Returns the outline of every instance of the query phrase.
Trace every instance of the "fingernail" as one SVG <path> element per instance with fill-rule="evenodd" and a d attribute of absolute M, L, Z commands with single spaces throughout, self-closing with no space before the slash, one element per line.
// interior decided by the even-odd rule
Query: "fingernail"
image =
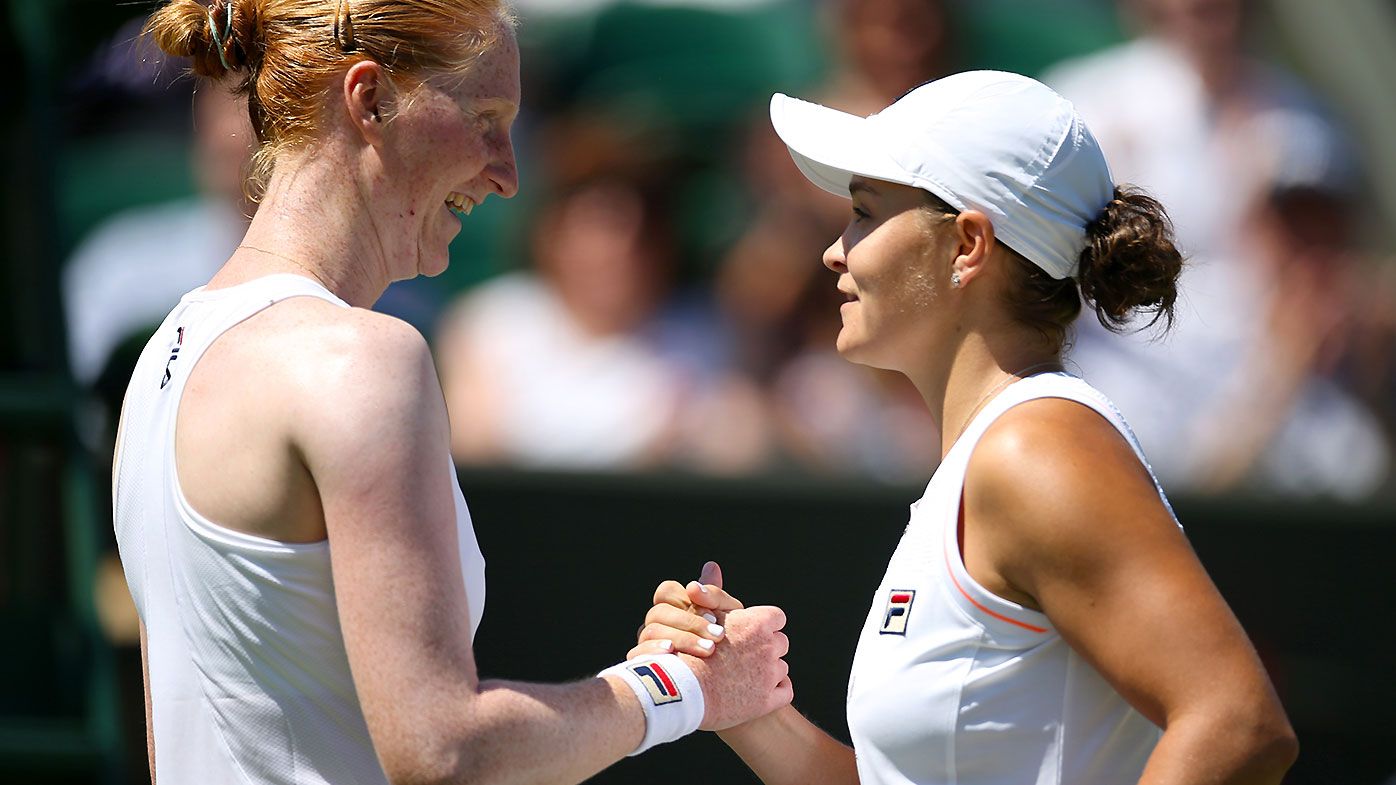
<path fill-rule="evenodd" d="M 708 592 L 706 585 L 700 583 L 699 586 L 701 594 L 702 593 L 707 594 Z"/>
<path fill-rule="evenodd" d="M 716 617 L 710 613 L 705 612 L 700 615 L 710 623 L 716 624 L 717 620 Z"/>
<path fill-rule="evenodd" d="M 722 626 L 713 623 L 708 625 L 708 632 L 714 636 L 722 636 L 724 629 Z"/>
<path fill-rule="evenodd" d="M 714 646 L 714 641 L 707 639 L 699 639 L 698 643 L 699 647 L 705 650 L 711 650 Z"/>
<path fill-rule="evenodd" d="M 673 645 L 672 641 L 668 640 L 662 640 L 658 642 L 658 647 L 663 651 L 667 652 L 672 651 Z"/>

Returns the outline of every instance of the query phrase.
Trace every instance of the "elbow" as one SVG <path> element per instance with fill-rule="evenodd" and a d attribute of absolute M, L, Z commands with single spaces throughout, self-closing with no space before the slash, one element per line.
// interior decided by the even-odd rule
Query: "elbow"
<path fill-rule="evenodd" d="M 519 782 L 518 772 L 512 772 L 501 766 L 498 757 L 488 754 L 489 743 L 462 741 L 457 743 L 425 744 L 411 750 L 403 750 L 398 754 L 379 754 L 387 780 L 392 785 L 514 785 Z"/>
<path fill-rule="evenodd" d="M 1297 759 L 1299 748 L 1297 737 L 1282 711 L 1277 710 L 1246 714 L 1232 713 L 1222 722 L 1205 729 L 1205 735 L 1214 741 L 1230 739 L 1229 752 L 1218 748 L 1218 761 L 1229 759 L 1231 763 L 1220 768 L 1232 772 L 1226 782 L 1267 783 L 1279 784 Z"/>
<path fill-rule="evenodd" d="M 1297 759 L 1299 752 L 1299 744 L 1297 736 L 1286 719 L 1281 715 L 1278 720 L 1257 736 L 1252 746 L 1253 751 L 1252 759 L 1255 769 L 1269 773 L 1273 772 L 1278 778 L 1289 770 Z"/>
<path fill-rule="evenodd" d="M 388 782 L 395 785 L 476 785 L 482 781 L 477 777 L 469 757 L 459 745 L 434 744 L 427 741 L 414 744 L 404 744 L 388 749 L 379 748 L 379 759 Z"/>

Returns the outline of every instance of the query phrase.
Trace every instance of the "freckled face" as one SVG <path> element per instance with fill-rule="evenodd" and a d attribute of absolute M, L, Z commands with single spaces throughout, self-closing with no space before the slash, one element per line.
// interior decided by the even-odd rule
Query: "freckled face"
<path fill-rule="evenodd" d="M 902 370 L 922 362 L 932 343 L 936 293 L 949 266 L 949 255 L 937 255 L 937 249 L 944 249 L 946 234 L 922 208 L 925 200 L 918 189 L 887 182 L 855 177 L 852 186 L 852 217 L 842 236 L 825 251 L 824 264 L 839 275 L 837 286 L 848 299 L 839 310 L 843 325 L 837 340 L 838 351 L 849 361 L 885 369 Z M 942 257 L 946 264 L 935 264 Z"/>
<path fill-rule="evenodd" d="M 510 199 L 518 190 L 518 177 L 510 133 L 520 102 L 519 52 L 514 33 L 505 29 L 496 45 L 482 55 L 464 77 L 440 77 L 423 86 L 407 100 L 395 122 L 402 124 L 397 133 L 402 142 L 403 176 L 409 189 L 407 223 L 415 228 L 415 269 L 400 271 L 400 277 L 435 276 L 447 268 L 449 243 L 461 230 L 461 217 L 491 194 Z"/>

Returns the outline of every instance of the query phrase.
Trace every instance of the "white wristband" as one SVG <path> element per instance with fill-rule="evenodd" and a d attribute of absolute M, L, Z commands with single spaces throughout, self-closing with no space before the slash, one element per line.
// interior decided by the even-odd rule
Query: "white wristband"
<path fill-rule="evenodd" d="M 705 702 L 700 683 L 689 667 L 675 654 L 662 654 L 645 656 L 612 666 L 600 672 L 598 676 L 618 676 L 635 692 L 645 716 L 646 728 L 643 740 L 631 756 L 638 755 L 656 745 L 676 740 L 698 729 L 705 715 Z"/>

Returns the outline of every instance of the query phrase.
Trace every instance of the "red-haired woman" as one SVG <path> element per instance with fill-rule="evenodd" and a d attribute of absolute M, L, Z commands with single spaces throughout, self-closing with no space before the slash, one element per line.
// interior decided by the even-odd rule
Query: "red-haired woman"
<path fill-rule="evenodd" d="M 518 186 L 509 131 L 520 102 L 518 52 L 511 18 L 500 0 L 173 0 L 156 11 L 147 29 L 168 54 L 193 58 L 195 72 L 245 94 L 259 144 L 252 183 L 262 202 L 242 244 L 209 283 L 181 299 L 139 359 L 124 405 L 115 471 L 115 521 L 121 557 L 141 617 L 152 772 L 168 783 L 433 783 L 578 782 L 625 755 L 703 727 L 719 728 L 768 712 L 790 699 L 778 608 L 728 617 L 724 650 L 712 663 L 669 653 L 608 668 L 601 677 L 561 686 L 479 681 L 470 646 L 484 603 L 484 565 L 449 455 L 447 415 L 427 344 L 408 324 L 367 310 L 392 281 L 442 272 L 461 219 L 489 195 L 512 197 Z"/>

